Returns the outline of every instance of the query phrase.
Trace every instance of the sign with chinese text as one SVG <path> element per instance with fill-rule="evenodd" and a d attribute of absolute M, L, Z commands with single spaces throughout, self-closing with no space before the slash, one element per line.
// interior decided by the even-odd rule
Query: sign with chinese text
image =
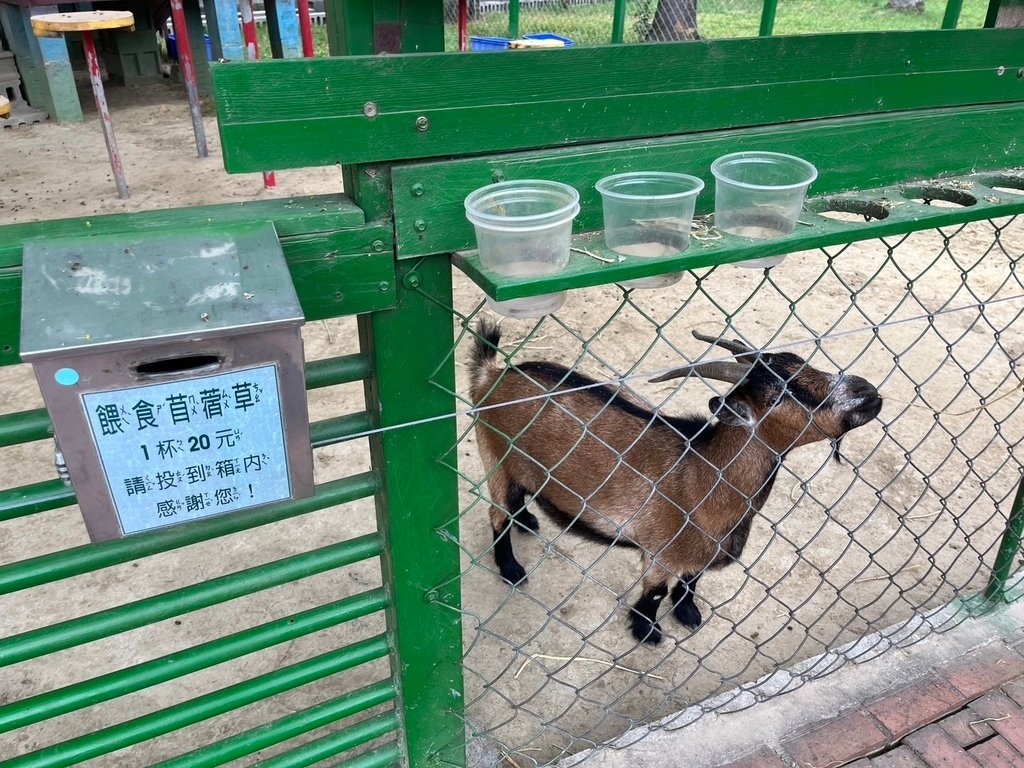
<path fill-rule="evenodd" d="M 122 530 L 126 534 L 133 533 L 290 498 L 291 492 L 276 367 L 269 365 L 179 381 L 81 395 L 87 417 Z"/>

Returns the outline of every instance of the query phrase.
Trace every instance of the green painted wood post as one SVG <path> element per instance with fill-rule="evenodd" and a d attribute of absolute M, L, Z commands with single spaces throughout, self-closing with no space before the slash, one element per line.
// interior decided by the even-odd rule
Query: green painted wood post
<path fill-rule="evenodd" d="M 463 717 L 462 638 L 460 607 L 457 478 L 446 463 L 456 442 L 453 341 L 451 268 L 446 254 L 397 264 L 398 295 L 396 308 L 359 317 L 361 348 L 370 356 L 374 376 L 366 382 L 367 407 L 384 430 L 371 438 L 373 465 L 383 482 L 377 498 L 378 527 L 385 543 L 382 565 L 384 582 L 393 599 L 387 615 L 394 646 L 393 673 L 397 682 L 410 768 L 465 765 L 465 734 Z"/>
<path fill-rule="evenodd" d="M 31 16 L 49 12 L 57 12 L 57 6 L 38 6 L 30 8 L 0 2 L 0 20 L 4 34 L 17 60 L 19 70 L 29 104 L 38 109 L 45 111 L 57 122 L 83 122 L 83 115 L 64 38 L 36 38 L 31 26 Z"/>
<path fill-rule="evenodd" d="M 984 594 L 987 599 L 994 602 L 1003 601 L 1005 597 L 1007 583 L 1013 570 L 1014 561 L 1020 552 L 1022 540 L 1024 536 L 1024 478 L 1022 478 L 1007 523 L 1000 545 L 992 573 Z"/>
<path fill-rule="evenodd" d="M 520 15 L 520 4 L 519 0 L 509 0 L 509 14 L 508 33 L 509 37 L 515 39 L 519 37 Z"/>

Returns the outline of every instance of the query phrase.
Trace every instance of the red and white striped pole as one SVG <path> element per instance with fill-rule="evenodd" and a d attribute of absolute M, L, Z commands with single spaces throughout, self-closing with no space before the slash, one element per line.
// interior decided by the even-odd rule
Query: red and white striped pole
<path fill-rule="evenodd" d="M 191 49 L 183 7 L 182 0 L 170 0 L 173 25 L 175 30 L 179 64 L 181 65 L 183 79 L 186 87 L 198 154 L 200 158 L 208 158 L 208 149 L 202 119 L 194 61 Z"/>
<path fill-rule="evenodd" d="M 242 28 L 246 51 L 246 58 L 251 61 L 259 60 L 259 53 L 256 32 L 256 26 L 253 13 L 252 0 L 241 0 Z M 263 172 L 264 188 L 272 188 L 276 186 L 276 177 L 273 171 Z"/>
<path fill-rule="evenodd" d="M 122 161 L 120 155 L 113 132 L 111 119 L 103 88 L 98 58 L 91 30 L 82 30 L 81 35 L 97 110 L 100 116 L 107 148 L 118 192 L 118 197 L 122 199 L 129 197 Z"/>

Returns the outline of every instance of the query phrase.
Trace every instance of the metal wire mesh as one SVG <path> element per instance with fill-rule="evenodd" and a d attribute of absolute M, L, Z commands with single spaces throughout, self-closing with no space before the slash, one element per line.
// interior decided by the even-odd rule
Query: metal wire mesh
<path fill-rule="evenodd" d="M 541 518 L 538 532 L 513 524 L 510 540 L 530 580 L 513 588 L 499 577 L 487 509 L 505 502 L 492 497 L 477 449 L 470 379 L 478 319 L 487 314 L 474 285 L 459 283 L 455 295 L 461 436 L 447 460 L 461 480 L 462 607 L 464 619 L 467 735 L 496 765 L 545 765 L 605 744 L 642 723 L 681 728 L 701 716 L 701 702 L 727 691 L 741 705 L 832 671 L 848 656 L 866 657 L 957 624 L 966 613 L 940 609 L 985 587 L 1021 474 L 1024 282 L 1019 271 L 1024 249 L 1024 218 L 970 224 L 795 254 L 770 271 L 723 266 L 689 272 L 672 288 L 630 291 L 615 285 L 573 293 L 559 313 L 537 321 L 505 319 L 499 362 L 533 372 L 526 360 L 550 360 L 608 383 L 624 399 L 673 414 L 693 411 L 708 419 L 708 397 L 725 394 L 730 385 L 696 376 L 655 385 L 647 379 L 683 362 L 733 359 L 727 352 L 694 339 L 691 330 L 737 339 L 766 352 L 794 352 L 821 372 L 858 374 L 877 386 L 885 402 L 879 418 L 845 435 L 837 464 L 827 440 L 793 450 L 783 461 L 769 498 L 754 518 L 739 564 L 702 574 L 695 598 L 704 622 L 691 629 L 672 618 L 669 598 L 658 612 L 664 639 L 657 645 L 638 641 L 629 631 L 630 606 L 641 596 L 643 569 L 663 566 L 661 553 L 597 544 L 546 518 L 536 500 L 526 508 Z M 585 386 L 569 380 L 541 402 L 570 417 Z M 774 673 L 828 650 L 833 653 L 782 684 Z M 645 474 L 637 451 L 620 456 L 615 468 Z M 597 417 L 577 420 L 576 430 L 594 440 Z M 514 466 L 514 447 L 498 462 L 498 470 Z M 543 415 L 529 428 L 544 431 Z M 598 487 L 616 478 L 591 478 Z M 843 653 L 843 645 L 867 637 Z"/>
<path fill-rule="evenodd" d="M 686 39 L 747 37 L 759 35 L 765 3 L 761 0 L 627 0 L 623 43 L 660 42 Z M 941 28 L 947 3 L 939 0 L 852 0 L 840 3 L 823 0 L 779 0 L 772 27 L 773 34 L 796 34 Z M 594 45 L 611 43 L 615 3 L 604 0 L 520 0 L 518 34 L 553 33 L 568 37 L 577 44 Z M 469 35 L 484 37 L 508 37 L 514 34 L 510 29 L 509 0 L 469 0 Z M 962 28 L 982 27 L 988 0 L 964 0 L 957 25 Z M 450 0 L 445 5 L 449 50 L 457 48 L 455 28 L 458 18 L 458 1 Z"/>

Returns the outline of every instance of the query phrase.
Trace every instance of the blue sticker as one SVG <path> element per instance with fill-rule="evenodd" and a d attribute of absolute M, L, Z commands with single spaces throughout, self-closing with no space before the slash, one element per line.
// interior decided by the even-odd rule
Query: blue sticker
<path fill-rule="evenodd" d="M 80 381 L 80 375 L 76 370 L 69 368 L 60 368 L 54 375 L 55 381 L 59 384 L 65 386 L 74 386 Z"/>

